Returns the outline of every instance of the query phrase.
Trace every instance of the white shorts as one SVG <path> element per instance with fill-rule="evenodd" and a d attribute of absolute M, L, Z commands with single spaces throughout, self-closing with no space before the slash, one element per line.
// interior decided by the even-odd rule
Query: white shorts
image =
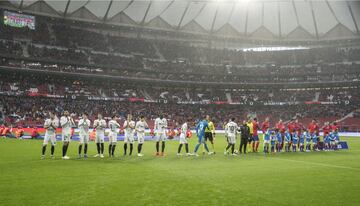
<path fill-rule="evenodd" d="M 164 132 L 156 133 L 155 139 L 157 142 L 160 141 L 165 141 L 167 139 L 165 130 Z"/>
<path fill-rule="evenodd" d="M 71 131 L 69 132 L 64 132 L 63 130 L 62 135 L 62 141 L 65 142 L 70 142 L 71 138 Z"/>
<path fill-rule="evenodd" d="M 109 135 L 109 143 L 117 143 L 117 133 L 115 132 L 110 132 Z"/>
<path fill-rule="evenodd" d="M 139 133 L 138 131 L 137 136 L 138 142 L 139 144 L 143 144 L 144 142 L 145 137 L 145 133 Z"/>
<path fill-rule="evenodd" d="M 104 132 L 98 132 L 100 133 L 96 133 L 95 138 L 95 143 L 104 143 Z"/>
<path fill-rule="evenodd" d="M 180 135 L 179 143 L 182 144 L 187 144 L 188 142 L 186 138 L 186 135 L 182 133 Z"/>
<path fill-rule="evenodd" d="M 134 134 L 125 134 L 124 139 L 124 143 L 131 143 L 131 145 L 134 141 Z"/>
<path fill-rule="evenodd" d="M 89 134 L 79 134 L 79 143 L 81 144 L 85 144 L 83 143 L 87 144 L 89 141 Z"/>
<path fill-rule="evenodd" d="M 55 133 L 53 134 L 45 134 L 44 138 L 43 145 L 47 145 L 50 140 L 51 144 L 52 145 L 56 145 L 56 135 Z"/>
<path fill-rule="evenodd" d="M 269 144 L 270 142 L 270 140 L 264 140 L 264 144 Z"/>
<path fill-rule="evenodd" d="M 232 135 L 228 135 L 227 138 L 228 136 L 228 143 L 233 144 L 237 143 L 236 142 L 236 136 Z"/>

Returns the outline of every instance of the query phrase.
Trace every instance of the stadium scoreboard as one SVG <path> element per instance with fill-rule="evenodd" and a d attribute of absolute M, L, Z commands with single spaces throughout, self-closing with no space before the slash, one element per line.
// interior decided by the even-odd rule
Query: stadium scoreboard
<path fill-rule="evenodd" d="M 26 27 L 32 30 L 35 30 L 35 16 L 8 11 L 4 11 L 3 20 L 4 25 L 6 25 L 18 28 L 26 28 Z"/>

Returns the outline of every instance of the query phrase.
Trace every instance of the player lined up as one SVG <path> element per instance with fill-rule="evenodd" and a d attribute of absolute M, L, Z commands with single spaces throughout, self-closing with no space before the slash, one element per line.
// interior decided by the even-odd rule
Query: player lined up
<path fill-rule="evenodd" d="M 274 128 L 270 128 L 269 117 L 262 124 L 261 129 L 264 134 L 263 138 L 264 142 L 264 153 L 285 151 L 286 152 L 296 152 L 298 148 L 301 152 L 313 150 L 318 150 L 320 139 L 319 133 L 320 129 L 315 120 L 310 123 L 307 129 L 297 120 L 289 121 L 286 126 L 280 119 Z M 231 148 L 231 155 L 236 155 L 237 151 L 235 148 L 237 134 L 240 134 L 240 140 L 239 153 L 247 153 L 249 149 L 254 152 L 258 152 L 259 142 L 258 132 L 260 125 L 256 118 L 243 121 L 239 127 L 234 117 L 225 126 L 225 136 L 228 143 L 223 154 L 228 154 Z M 72 128 L 76 127 L 75 121 L 68 111 L 65 111 L 59 122 L 53 113 L 49 113 L 49 118 L 45 120 L 44 127 L 46 130 L 42 150 L 42 158 L 44 158 L 48 142 L 51 141 L 51 156 L 53 159 L 56 141 L 56 129 L 59 125 L 62 129 L 62 159 L 69 159 L 67 152 L 72 134 Z M 181 127 L 179 145 L 177 155 L 181 155 L 181 148 L 185 146 L 186 155 L 196 155 L 201 145 L 210 155 L 215 153 L 214 147 L 215 133 L 215 127 L 208 114 L 204 119 L 199 121 L 196 125 L 196 133 L 198 138 L 198 142 L 193 153 L 189 153 L 189 147 L 187 138 L 189 138 L 188 122 L 184 122 Z M 124 131 L 124 155 L 127 155 L 128 144 L 129 146 L 129 156 L 133 153 L 134 142 L 136 133 L 138 143 L 137 152 L 139 157 L 143 156 L 142 152 L 142 148 L 145 138 L 145 130 L 149 128 L 143 115 L 139 121 L 135 122 L 129 113 L 123 125 Z M 87 155 L 91 122 L 88 118 L 88 114 L 84 113 L 78 123 L 79 135 L 78 158 L 82 157 L 87 158 Z M 155 142 L 156 156 L 164 156 L 165 146 L 165 141 L 167 138 L 167 132 L 168 126 L 166 118 L 161 115 L 155 121 L 154 127 L 155 133 Z M 102 115 L 100 113 L 92 125 L 95 130 L 95 140 L 97 151 L 96 157 L 104 158 L 104 143 L 106 122 Z M 339 140 L 338 129 L 335 121 L 331 126 L 328 122 L 322 128 L 324 135 L 323 147 L 325 151 L 332 150 L 336 150 Z M 121 126 L 118 122 L 118 117 L 114 114 L 108 123 L 109 129 L 109 157 L 113 157 L 116 149 L 119 130 Z M 207 139 L 211 143 L 213 151 L 210 151 L 207 144 Z M 161 153 L 160 150 L 160 141 L 161 143 Z"/>

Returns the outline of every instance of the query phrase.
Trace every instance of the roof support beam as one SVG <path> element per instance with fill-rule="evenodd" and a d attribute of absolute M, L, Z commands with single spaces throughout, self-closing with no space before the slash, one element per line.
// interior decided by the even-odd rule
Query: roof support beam
<path fill-rule="evenodd" d="M 351 15 L 353 21 L 356 29 L 357 34 L 359 34 L 359 29 L 353 13 L 350 3 L 347 1 L 346 2 Z"/>
<path fill-rule="evenodd" d="M 281 17 L 280 4 L 281 3 L 277 2 L 278 16 L 278 21 L 279 29 L 278 27 L 279 31 L 279 38 L 283 37 L 282 36 L 281 21 Z"/>
<path fill-rule="evenodd" d="M 66 17 L 68 10 L 71 0 L 68 0 L 66 6 L 63 16 Z"/>
<path fill-rule="evenodd" d="M 177 30 L 179 30 L 183 21 L 184 18 L 190 6 L 190 1 L 188 1 L 187 5 L 182 15 L 177 27 Z"/>
<path fill-rule="evenodd" d="M 229 14 L 228 18 L 226 22 L 229 23 L 229 21 L 230 21 L 232 17 L 236 6 L 237 6 L 237 2 L 235 0 L 234 3 L 232 4 L 234 4 L 232 8 L 231 7 L 230 16 Z"/>
<path fill-rule="evenodd" d="M 249 9 L 247 5 L 246 12 L 245 22 L 245 26 L 244 33 L 245 31 L 245 36 L 247 36 L 248 31 L 247 33 L 248 27 L 248 23 Z"/>
<path fill-rule="evenodd" d="M 22 10 L 23 6 L 23 4 L 24 0 L 21 0 L 20 7 L 19 5 L 19 10 Z"/>
<path fill-rule="evenodd" d="M 298 27 L 300 24 L 299 19 L 296 7 L 294 0 L 292 0 L 292 3 L 294 11 L 296 17 L 297 25 Z"/>
<path fill-rule="evenodd" d="M 311 9 L 312 16 L 315 29 L 317 39 L 319 39 L 318 29 L 316 20 L 313 7 L 312 1 L 309 1 Z"/>
<path fill-rule="evenodd" d="M 262 2 L 262 6 L 261 17 L 261 26 L 264 26 L 264 2 Z"/>
<path fill-rule="evenodd" d="M 338 23 L 340 23 L 335 13 L 330 4 L 328 0 L 325 1 L 332 14 Z"/>
<path fill-rule="evenodd" d="M 165 11 L 166 13 L 166 11 L 175 1 L 176 0 L 172 0 L 166 7 L 166 8 L 161 11 L 158 16 L 161 16 Z"/>
<path fill-rule="evenodd" d="M 215 21 L 216 21 L 219 7 L 218 3 L 217 6 L 214 16 L 211 27 L 210 34 L 213 33 Z"/>
<path fill-rule="evenodd" d="M 104 22 L 107 20 L 108 14 L 113 2 L 113 0 L 111 0 L 109 3 L 108 7 L 104 16 L 103 19 Z"/>
<path fill-rule="evenodd" d="M 147 16 L 153 1 L 151 0 L 150 0 L 149 4 L 147 8 L 141 23 L 142 26 L 146 25 L 145 24 L 145 20 Z"/>

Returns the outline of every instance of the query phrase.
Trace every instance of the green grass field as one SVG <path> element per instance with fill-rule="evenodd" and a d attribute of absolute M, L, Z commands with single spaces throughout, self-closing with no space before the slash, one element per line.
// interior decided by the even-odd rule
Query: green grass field
<path fill-rule="evenodd" d="M 262 205 L 342 205 L 346 206 L 355 205 L 360 205 L 360 138 L 341 138 L 348 141 L 350 150 L 333 152 L 291 153 L 284 153 L 266 156 L 262 153 L 242 155 L 235 157 L 222 155 L 225 144 L 223 137 L 218 137 L 216 146 L 217 154 L 213 156 L 187 157 L 177 157 L 175 153 L 178 145 L 177 141 L 168 142 L 166 150 L 168 155 L 164 157 L 154 157 L 153 152 L 155 148 L 154 142 L 145 141 L 144 150 L 145 156 L 141 158 L 134 156 L 122 157 L 122 142 L 118 142 L 117 157 L 113 159 L 106 158 L 100 159 L 91 157 L 95 154 L 95 144 L 91 142 L 89 151 L 90 159 L 75 159 L 78 143 L 73 141 L 69 149 L 71 159 L 66 161 L 60 159 L 62 143 L 58 142 L 56 149 L 56 160 L 51 160 L 48 154 L 46 160 L 40 160 L 40 156 L 42 141 L 5 139 L 0 139 L 0 205 Z M 191 138 L 190 149 L 194 147 L 196 138 Z M 47 154 L 51 151 L 48 146 Z"/>

